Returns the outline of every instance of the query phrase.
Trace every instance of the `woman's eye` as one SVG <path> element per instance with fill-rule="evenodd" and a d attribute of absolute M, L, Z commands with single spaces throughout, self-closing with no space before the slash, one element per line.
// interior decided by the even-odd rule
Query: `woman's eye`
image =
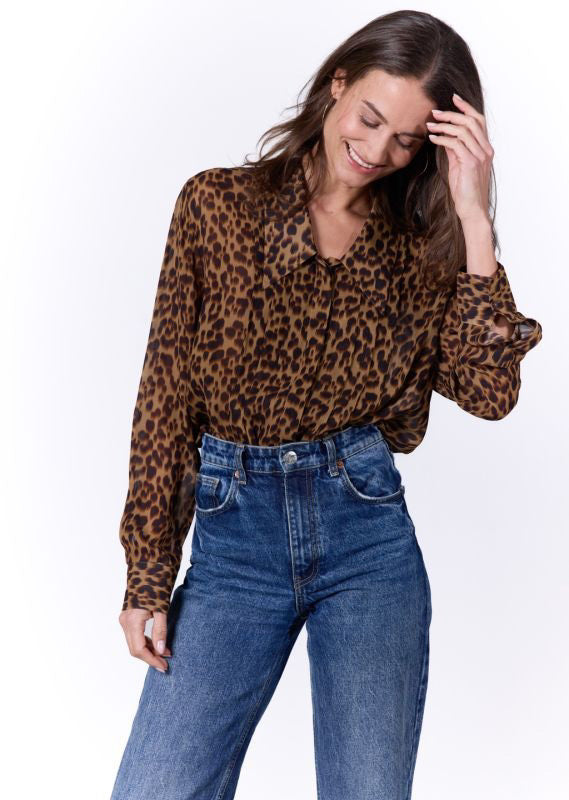
<path fill-rule="evenodd" d="M 371 122 L 362 115 L 360 115 L 360 121 L 365 125 L 370 128 L 377 128 L 379 124 Z M 404 144 L 399 141 L 400 146 L 404 149 L 412 149 L 413 144 Z"/>
<path fill-rule="evenodd" d="M 364 117 L 365 116 L 360 115 L 360 119 L 362 123 L 366 125 L 367 127 L 374 128 L 378 127 L 378 125 L 371 122 Z"/>

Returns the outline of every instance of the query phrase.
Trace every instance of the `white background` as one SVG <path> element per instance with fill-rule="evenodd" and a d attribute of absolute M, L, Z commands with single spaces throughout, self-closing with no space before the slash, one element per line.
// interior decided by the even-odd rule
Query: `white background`
<path fill-rule="evenodd" d="M 0 53 L 3 81 L 1 212 L 2 223 L 3 521 L 4 757 L 3 783 L 10 798 L 108 798 L 143 684 L 146 665 L 130 656 L 118 621 L 126 571 L 117 529 L 125 498 L 130 427 L 158 275 L 174 201 L 186 178 L 207 167 L 235 165 L 255 154 L 259 135 L 283 117 L 305 83 L 337 44 L 370 20 L 399 6 L 374 2 L 201 3 L 99 2 L 20 3 L 4 8 Z M 567 448 L 567 192 L 566 29 L 551 2 L 534 5 L 444 2 L 412 5 L 442 18 L 467 39 L 483 79 L 498 188 L 497 224 L 504 262 L 520 311 L 541 321 L 544 339 L 522 362 L 522 388 L 517 408 L 499 423 L 477 419 L 435 394 L 427 436 L 414 454 L 396 456 L 431 582 L 433 610 L 429 683 L 412 800 L 518 800 L 567 798 L 568 641 Z M 237 800 L 316 798 L 306 637 L 303 631 L 245 757 Z M 188 565 L 189 537 L 179 581 Z"/>

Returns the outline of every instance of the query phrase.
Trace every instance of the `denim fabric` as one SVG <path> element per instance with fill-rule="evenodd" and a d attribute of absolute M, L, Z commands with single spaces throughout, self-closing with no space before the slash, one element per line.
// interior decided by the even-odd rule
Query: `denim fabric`
<path fill-rule="evenodd" d="M 226 800 L 234 799 L 239 774 L 251 737 L 272 696 L 300 630 L 306 622 L 313 709 L 315 764 L 319 800 L 408 800 L 410 796 L 427 689 L 431 600 L 429 581 L 393 453 L 375 424 L 347 428 L 329 437 L 265 447 L 227 441 L 206 433 L 202 436 L 201 464 L 196 484 L 196 514 L 190 561 L 183 583 L 175 589 L 168 613 L 168 645 L 173 651 L 166 674 L 149 666 L 139 703 L 110 800 Z"/>

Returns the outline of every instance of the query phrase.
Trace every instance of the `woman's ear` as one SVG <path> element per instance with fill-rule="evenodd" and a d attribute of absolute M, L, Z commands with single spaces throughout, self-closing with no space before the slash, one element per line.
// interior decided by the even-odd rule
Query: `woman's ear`
<path fill-rule="evenodd" d="M 332 81 L 335 86 L 334 88 L 340 93 L 337 96 L 334 94 L 336 101 L 344 90 L 345 86 L 345 79 L 346 73 L 345 69 L 340 68 L 336 68 Z"/>

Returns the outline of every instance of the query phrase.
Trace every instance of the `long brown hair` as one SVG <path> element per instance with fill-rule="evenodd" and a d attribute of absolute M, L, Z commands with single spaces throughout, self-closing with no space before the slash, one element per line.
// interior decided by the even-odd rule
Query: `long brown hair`
<path fill-rule="evenodd" d="M 410 77 L 420 81 L 424 93 L 433 103 L 433 108 L 458 111 L 451 97 L 455 91 L 483 115 L 484 111 L 483 94 L 479 75 L 468 45 L 449 25 L 428 13 L 412 10 L 399 10 L 375 18 L 344 41 L 330 54 L 301 90 L 296 104 L 287 108 L 297 110 L 295 117 L 270 127 L 256 143 L 262 142 L 259 158 L 252 162 L 247 156 L 242 164 L 253 169 L 256 192 L 278 192 L 306 153 L 314 179 L 312 191 L 308 191 L 308 202 L 316 194 L 326 172 L 325 154 L 322 146 L 323 116 L 334 103 L 330 91 L 331 80 L 338 68 L 345 71 L 346 88 L 374 69 L 381 69 L 393 76 Z M 458 270 L 466 262 L 466 248 L 460 220 L 456 214 L 448 185 L 448 160 L 445 148 L 427 140 L 407 166 L 370 184 L 371 193 L 378 196 L 380 210 L 396 229 L 420 234 L 423 276 L 431 277 L 437 286 L 451 285 Z M 495 225 L 495 175 L 492 167 L 494 190 L 489 192 L 488 204 L 494 248 L 499 245 Z M 263 148 L 274 139 L 278 139 L 265 155 Z M 310 85 L 306 99 L 300 100 L 305 88 Z"/>

